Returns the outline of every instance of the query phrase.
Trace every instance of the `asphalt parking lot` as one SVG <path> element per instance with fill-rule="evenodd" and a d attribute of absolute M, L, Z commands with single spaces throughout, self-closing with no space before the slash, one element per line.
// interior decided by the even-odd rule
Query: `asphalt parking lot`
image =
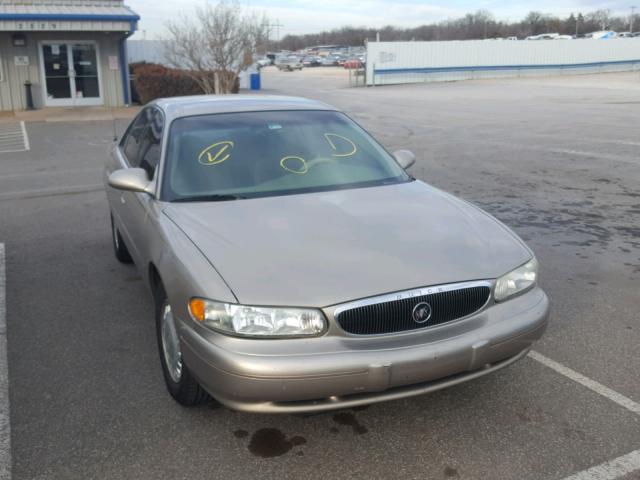
<path fill-rule="evenodd" d="M 539 353 L 493 375 L 429 395 L 357 409 L 309 416 L 272 416 L 237 413 L 211 405 L 190 409 L 179 407 L 166 392 L 157 355 L 151 298 L 133 267 L 120 265 L 112 254 L 106 197 L 101 185 L 102 166 L 113 137 L 111 122 L 27 123 L 30 151 L 0 153 L 0 242 L 5 244 L 7 317 L 13 470 L 14 479 L 161 478 L 246 478 L 565 479 L 640 478 L 640 156 L 640 73 L 566 78 L 499 80 L 350 89 L 343 71 L 335 69 L 282 73 L 268 69 L 263 75 L 264 92 L 308 96 L 341 107 L 375 135 L 390 150 L 409 147 L 419 158 L 412 172 L 418 178 L 478 204 L 517 231 L 535 251 L 541 263 L 541 282 L 553 302 L 552 320 L 546 335 L 534 350 Z M 605 464 L 593 477 L 580 472 Z M 128 122 L 119 120 L 116 127 L 121 133 Z"/>

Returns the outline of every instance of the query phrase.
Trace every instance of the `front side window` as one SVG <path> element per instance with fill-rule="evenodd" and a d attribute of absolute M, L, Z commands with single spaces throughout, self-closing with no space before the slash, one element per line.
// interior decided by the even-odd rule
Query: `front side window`
<path fill-rule="evenodd" d="M 381 146 L 344 114 L 330 111 L 266 111 L 207 115 L 180 118 L 172 123 L 163 179 L 162 198 L 167 201 L 198 201 L 280 195 L 361 187 L 404 182 L 411 178 Z"/>
<path fill-rule="evenodd" d="M 124 155 L 131 167 L 138 167 L 140 162 L 140 148 L 144 132 L 148 124 L 148 110 L 143 110 L 136 118 L 125 135 L 121 144 Z"/>
<path fill-rule="evenodd" d="M 159 163 L 161 155 L 161 145 L 164 123 L 164 119 L 162 113 L 158 110 L 154 108 L 149 115 L 149 123 L 144 131 L 140 145 L 140 168 L 145 169 L 150 179 L 154 177 L 155 171 Z"/>

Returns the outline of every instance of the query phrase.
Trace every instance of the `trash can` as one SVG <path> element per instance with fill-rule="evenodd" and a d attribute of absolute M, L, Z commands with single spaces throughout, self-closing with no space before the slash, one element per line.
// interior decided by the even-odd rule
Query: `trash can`
<path fill-rule="evenodd" d="M 251 73 L 250 76 L 250 89 L 253 90 L 260 90 L 261 88 L 261 82 L 260 73 Z"/>

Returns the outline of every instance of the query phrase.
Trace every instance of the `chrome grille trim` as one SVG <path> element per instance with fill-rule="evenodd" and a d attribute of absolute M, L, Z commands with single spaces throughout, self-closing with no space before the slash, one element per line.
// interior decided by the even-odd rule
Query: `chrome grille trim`
<path fill-rule="evenodd" d="M 494 281 L 488 280 L 481 280 L 431 286 L 376 296 L 337 305 L 333 312 L 334 321 L 345 333 L 358 336 L 365 335 L 382 335 L 427 329 L 451 323 L 478 313 L 484 309 L 492 299 Z M 462 300 L 449 300 L 457 302 L 452 304 L 445 311 L 439 310 L 446 316 L 439 321 L 436 319 L 434 323 L 421 328 L 411 325 L 401 326 L 407 312 L 401 313 L 407 306 L 407 300 L 413 299 L 425 301 L 425 297 L 440 298 L 440 309 L 443 305 L 442 301 L 450 295 L 458 294 L 463 295 Z M 481 289 L 487 291 L 485 300 L 470 309 L 464 309 L 467 292 L 476 291 Z M 353 322 L 358 315 L 373 316 L 368 320 L 364 320 L 372 327 L 368 328 L 362 323 L 358 328 Z M 447 319 L 451 313 L 451 306 L 454 310 L 459 308 L 459 316 Z M 465 302 L 458 305 L 457 301 Z M 481 299 L 476 297 L 476 302 Z M 448 311 L 449 315 L 443 313 Z"/>
<path fill-rule="evenodd" d="M 336 316 L 345 311 L 355 308 L 383 303 L 437 293 L 440 293 L 474 287 L 489 287 L 493 291 L 494 282 L 487 280 L 481 280 L 479 281 L 473 281 L 439 285 L 403 291 L 371 297 L 342 304 L 338 304 L 333 313 Z"/>

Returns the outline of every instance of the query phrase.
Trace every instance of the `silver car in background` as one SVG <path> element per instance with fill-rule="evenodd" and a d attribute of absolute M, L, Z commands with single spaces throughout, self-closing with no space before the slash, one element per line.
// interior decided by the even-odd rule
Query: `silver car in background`
<path fill-rule="evenodd" d="M 276 63 L 276 67 L 281 71 L 287 71 L 291 72 L 295 70 L 302 70 L 304 65 L 299 57 L 288 57 L 282 59 Z"/>
<path fill-rule="evenodd" d="M 133 261 L 153 293 L 161 365 L 169 392 L 182 405 L 195 405 L 210 395 L 232 409 L 257 412 L 307 412 L 349 407 L 426 393 L 488 374 L 521 359 L 546 329 L 549 310 L 547 295 L 537 286 L 538 263 L 530 249 L 508 228 L 477 207 L 413 178 L 406 171 L 416 159 L 405 149 L 391 155 L 349 117 L 326 104 L 299 98 L 260 96 L 201 96 L 159 100 L 142 109 L 114 150 L 104 173 L 116 255 L 123 263 Z"/>

